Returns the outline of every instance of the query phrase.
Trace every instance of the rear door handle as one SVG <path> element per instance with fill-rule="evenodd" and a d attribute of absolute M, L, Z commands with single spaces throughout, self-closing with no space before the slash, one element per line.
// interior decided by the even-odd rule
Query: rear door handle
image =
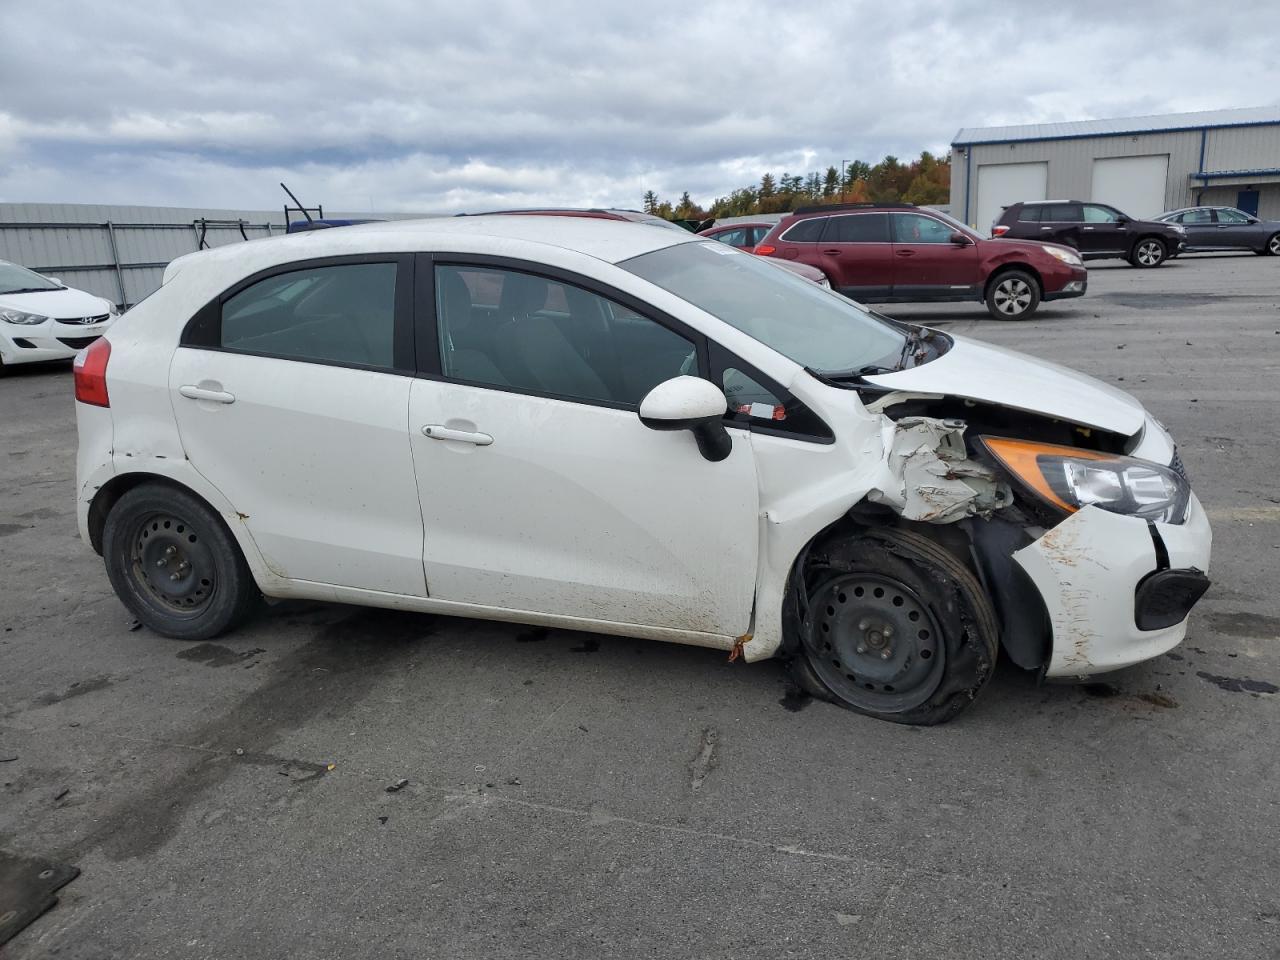
<path fill-rule="evenodd" d="M 1083 226 L 1081 229 L 1084 231 L 1093 231 L 1095 228 L 1091 226 Z"/>
<path fill-rule="evenodd" d="M 1041 232 L 1051 232 L 1053 229 L 1053 227 L 1047 226 L 1043 226 L 1040 228 Z"/>
<path fill-rule="evenodd" d="M 422 433 L 429 438 L 439 440 L 451 440 L 471 443 L 480 446 L 486 446 L 493 443 L 493 437 L 483 432 L 477 432 L 457 430 L 438 424 L 430 424 L 422 426 Z"/>
<path fill-rule="evenodd" d="M 915 255 L 915 251 L 908 249 L 895 250 L 896 255 L 900 257 L 910 257 Z"/>
<path fill-rule="evenodd" d="M 219 390 L 209 389 L 193 385 L 182 385 L 179 389 L 180 395 L 188 399 L 209 401 L 224 404 L 232 404 L 235 400 L 235 396 L 231 393 Z"/>
<path fill-rule="evenodd" d="M 822 251 L 823 255 L 832 256 L 836 256 L 840 255 L 842 251 L 839 249 L 827 249 Z"/>

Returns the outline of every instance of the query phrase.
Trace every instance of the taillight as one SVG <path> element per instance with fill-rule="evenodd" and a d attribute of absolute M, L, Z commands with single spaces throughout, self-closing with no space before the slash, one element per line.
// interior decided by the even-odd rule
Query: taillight
<path fill-rule="evenodd" d="M 1011 228 L 1007 225 L 995 225 L 992 229 L 992 237 L 1000 237 L 1008 233 Z"/>
<path fill-rule="evenodd" d="M 760 244 L 755 247 L 753 252 L 758 255 L 769 256 L 776 254 L 776 246 L 764 244 Z"/>
<path fill-rule="evenodd" d="M 106 378 L 106 371 L 111 352 L 110 342 L 104 338 L 100 338 L 76 355 L 73 366 L 75 399 L 80 402 L 101 407 L 110 407 Z"/>

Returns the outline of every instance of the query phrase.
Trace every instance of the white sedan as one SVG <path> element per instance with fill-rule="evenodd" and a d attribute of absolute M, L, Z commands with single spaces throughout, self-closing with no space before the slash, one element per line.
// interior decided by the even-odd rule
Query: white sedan
<path fill-rule="evenodd" d="M 1189 611 L 1207 587 L 1211 531 L 1166 431 L 1130 396 L 1066 369 L 959 337 L 889 321 L 747 253 L 681 232 L 585 218 L 485 216 L 358 226 L 223 247 L 175 260 L 161 287 L 76 360 L 79 524 L 124 604 L 148 627 L 171 638 L 206 639 L 238 626 L 266 596 L 326 600 L 636 636 L 723 649 L 735 660 L 782 656 L 808 691 L 858 711 L 897 722 L 932 724 L 955 716 L 985 687 L 1001 647 L 1018 666 L 1056 678 L 1092 675 L 1155 657 L 1183 640 Z"/>
<path fill-rule="evenodd" d="M 69 359 L 108 330 L 117 313 L 117 307 L 110 302 L 80 290 L 64 286 L 56 279 L 46 277 L 17 264 L 0 260 L 0 375 L 6 366 L 43 361 Z"/>

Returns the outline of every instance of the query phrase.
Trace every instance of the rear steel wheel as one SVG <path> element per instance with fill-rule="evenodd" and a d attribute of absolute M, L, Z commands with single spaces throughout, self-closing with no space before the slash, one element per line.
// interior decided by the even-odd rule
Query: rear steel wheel
<path fill-rule="evenodd" d="M 103 555 L 109 577 L 117 595 L 139 621 L 159 633 L 179 639 L 202 640 L 217 636 L 242 622 L 255 608 L 261 596 L 243 557 L 221 518 L 199 499 L 183 489 L 167 484 L 147 483 L 126 492 L 110 509 L 103 528 Z"/>
<path fill-rule="evenodd" d="M 167 615 L 190 619 L 198 616 L 214 599 L 217 587 L 217 567 L 207 538 L 202 538 L 191 523 L 166 513 L 155 513 L 134 520 L 131 539 L 130 572 L 139 591 Z"/>

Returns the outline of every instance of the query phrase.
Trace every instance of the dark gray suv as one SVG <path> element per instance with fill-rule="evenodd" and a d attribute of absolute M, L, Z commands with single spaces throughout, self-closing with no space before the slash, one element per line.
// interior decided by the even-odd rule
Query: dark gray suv
<path fill-rule="evenodd" d="M 992 238 L 1050 241 L 1072 247 L 1085 259 L 1126 259 L 1135 267 L 1155 267 L 1182 251 L 1186 240 L 1184 228 L 1180 224 L 1154 221 L 1137 220 L 1106 204 L 1080 201 L 1045 201 L 1041 202 L 1019 202 L 1005 208 L 992 226 Z"/>
<path fill-rule="evenodd" d="M 1219 206 L 1200 206 L 1170 211 L 1162 214 L 1155 220 L 1183 226 L 1186 232 L 1186 251 L 1207 251 L 1241 249 L 1251 250 L 1260 255 L 1280 256 L 1280 221 L 1266 221 L 1233 207 Z"/>

